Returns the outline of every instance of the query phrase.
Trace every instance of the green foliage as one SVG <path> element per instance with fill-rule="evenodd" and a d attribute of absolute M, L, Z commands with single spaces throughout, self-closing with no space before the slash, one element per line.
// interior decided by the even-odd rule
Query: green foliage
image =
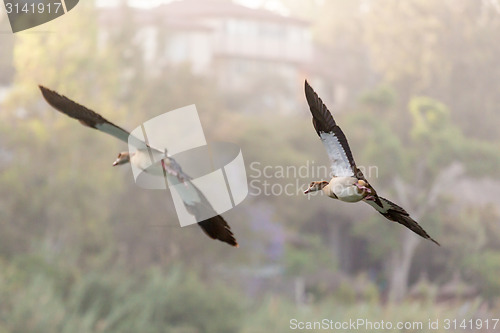
<path fill-rule="evenodd" d="M 355 302 L 351 304 L 347 304 L 330 301 L 295 308 L 288 300 L 281 298 L 273 297 L 265 300 L 246 321 L 242 333 L 276 332 L 280 333 L 290 332 L 294 318 L 297 322 L 321 322 L 325 319 L 341 323 L 360 318 L 372 323 L 389 322 L 396 326 L 396 322 L 422 323 L 422 328 L 404 329 L 399 330 L 395 328 L 387 332 L 445 332 L 450 331 L 443 328 L 443 318 L 474 318 L 473 314 L 478 308 L 480 302 L 475 301 L 470 303 L 469 312 L 457 307 L 416 302 L 406 302 L 396 305 L 391 304 L 371 306 L 361 302 Z M 438 329 L 428 329 L 429 320 L 439 320 L 440 324 Z M 300 330 L 296 331 L 309 332 L 325 332 L 325 328 L 317 328 L 316 329 Z M 374 331 L 360 326 L 359 331 Z"/>
<path fill-rule="evenodd" d="M 381 85 L 373 90 L 366 92 L 360 97 L 360 101 L 364 104 L 378 108 L 382 109 L 380 110 L 388 109 L 394 106 L 396 101 L 396 94 L 395 90 L 391 87 L 387 85 Z"/>
<path fill-rule="evenodd" d="M 320 270 L 335 271 L 337 266 L 334 259 L 323 249 L 319 236 L 310 236 L 308 235 L 301 240 L 301 244 L 294 246 L 288 245 L 286 249 L 285 262 L 285 266 L 286 272 L 292 276 L 307 274 L 311 272 L 317 272 Z"/>
<path fill-rule="evenodd" d="M 497 165 L 500 160 L 500 156 L 495 144 L 482 140 L 465 137 L 463 133 L 452 121 L 448 107 L 432 98 L 419 96 L 412 98 L 409 103 L 409 110 L 413 119 L 413 127 L 411 133 L 412 140 L 414 141 L 419 153 L 418 157 L 425 156 L 425 160 L 428 168 L 432 170 L 439 170 L 439 167 L 450 165 L 453 161 L 459 161 L 463 163 L 469 172 L 474 175 L 487 173 L 496 173 L 499 171 Z"/>
<path fill-rule="evenodd" d="M 468 257 L 470 258 L 465 262 L 466 266 L 475 280 L 479 280 L 482 291 L 490 300 L 496 299 L 500 294 L 500 282 L 498 278 L 500 271 L 500 251 L 488 250 Z"/>
<path fill-rule="evenodd" d="M 449 111 L 445 105 L 428 97 L 415 97 L 410 100 L 409 106 L 409 110 L 413 118 L 414 125 L 412 135 L 415 140 L 420 140 L 426 138 L 433 138 L 433 134 L 442 132 L 449 124 Z"/>
<path fill-rule="evenodd" d="M 2 303 L 0 307 L 0 327 L 12 332 L 36 331 L 41 332 L 198 332 L 238 332 L 243 307 L 237 294 L 221 284 L 208 285 L 192 274 L 187 273 L 181 269 L 174 269 L 166 275 L 155 269 L 150 270 L 141 276 L 124 277 L 116 274 L 87 274 L 74 279 L 64 287 L 59 286 L 61 280 L 66 280 L 65 274 L 61 269 L 35 258 L 26 258 L 23 262 L 23 266 L 6 266 L 0 275 Z M 44 270 L 32 270 L 37 266 L 44 266 Z"/>
<path fill-rule="evenodd" d="M 125 146 L 60 114 L 43 102 L 36 84 L 44 84 L 97 111 L 127 129 L 165 111 L 196 102 L 209 141 L 222 140 L 240 144 L 246 163 L 259 162 L 262 166 L 298 168 L 313 160 L 316 166 L 329 166 L 324 150 L 314 132 L 304 98 L 300 114 L 291 113 L 287 102 L 296 94 L 287 87 L 287 77 L 249 76 L 250 86 L 240 94 L 231 96 L 215 87 L 213 77 L 193 74 L 189 64 L 145 68 L 138 39 L 133 36 L 137 26 L 129 20 L 114 27 L 106 47 L 99 47 L 95 12 L 91 1 L 80 8 L 80 14 L 47 23 L 47 30 L 69 32 L 21 34 L 1 45 L 0 56 L 0 82 L 14 73 L 15 84 L 0 111 L 0 332 L 172 332 L 176 333 L 289 331 L 290 317 L 343 319 L 364 316 L 373 320 L 425 320 L 438 316 L 458 317 L 458 310 L 428 302 L 403 303 L 398 307 L 378 304 L 386 291 L 372 281 L 389 280 L 402 261 L 403 227 L 387 221 L 369 206 L 344 204 L 325 198 L 303 196 L 300 187 L 316 179 L 316 175 L 273 177 L 267 181 L 280 186 L 291 184 L 292 195 L 269 195 L 249 198 L 226 216 L 242 246 L 236 251 L 207 239 L 197 227 L 179 229 L 169 194 L 137 189 L 127 168 L 110 168 L 112 157 Z M 412 213 L 422 207 L 441 173 L 452 163 L 460 163 L 467 169 L 466 179 L 484 178 L 493 183 L 499 174 L 500 156 L 498 149 L 500 44 L 495 42 L 500 26 L 500 17 L 487 1 L 380 0 L 374 1 L 282 1 L 311 19 L 314 38 L 320 45 L 318 69 L 326 87 L 342 86 L 347 93 L 346 105 L 331 109 L 348 138 L 358 165 L 378 168 L 367 176 L 380 193 L 400 204 L 393 179 L 399 176 L 411 195 L 405 208 Z M 437 200 L 437 205 L 425 211 L 418 221 L 444 245 L 436 251 L 423 241 L 413 256 L 412 272 L 429 271 L 432 285 L 443 282 L 456 268 L 493 303 L 499 298 L 499 243 L 498 216 L 493 208 L 458 199 L 454 185 L 463 179 L 452 179 Z M 339 272 L 353 278 L 334 290 L 326 279 L 307 287 L 315 303 L 299 308 L 283 297 L 285 288 L 269 288 L 267 283 L 286 287 L 295 277 L 326 276 Z M 259 213 L 263 203 L 269 210 L 261 224 L 277 224 L 284 240 L 272 244 L 283 252 L 272 259 L 265 245 L 275 234 L 246 223 Z M 256 278 L 247 273 L 271 263 L 280 269 L 276 277 Z M 259 103 L 257 96 L 270 92 L 283 97 L 278 104 Z M 162 30 L 160 50 L 170 33 Z M 251 288 L 258 283 L 267 286 L 256 292 Z M 131 17 L 130 8 L 123 7 L 127 19 Z M 87 32 L 76 40 L 74 31 Z M 368 278 L 364 272 L 376 272 Z"/>
<path fill-rule="evenodd" d="M 405 158 L 400 158 L 405 151 L 402 141 L 388 123 L 380 121 L 380 115 L 375 111 L 373 112 L 358 112 L 350 115 L 344 127 L 349 127 L 352 138 L 350 142 L 352 149 L 356 149 L 357 154 L 356 162 L 359 167 L 366 171 L 366 175 L 375 186 L 379 182 L 386 182 L 392 179 L 392 175 L 397 172 L 402 172 L 407 166 Z M 361 124 L 360 127 L 355 125 Z"/>
<path fill-rule="evenodd" d="M 445 102 L 453 112 L 452 116 L 454 120 L 459 122 L 465 133 L 484 138 L 498 138 L 498 134 L 493 125 L 499 121 L 493 106 L 499 103 L 498 79 L 500 47 L 491 43 L 500 28 L 500 20 L 494 3 L 486 3 L 475 1 L 454 2 L 425 0 L 411 0 L 403 2 L 396 0 L 384 0 L 373 5 L 364 17 L 365 36 L 364 40 L 369 50 L 371 62 L 379 74 L 388 82 L 397 87 L 404 97 L 399 104 L 403 108 L 407 98 L 417 95 L 428 95 Z"/>

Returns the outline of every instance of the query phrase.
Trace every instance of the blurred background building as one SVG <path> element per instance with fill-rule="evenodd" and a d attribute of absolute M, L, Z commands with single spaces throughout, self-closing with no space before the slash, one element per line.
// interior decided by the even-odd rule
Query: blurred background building
<path fill-rule="evenodd" d="M 117 22 L 128 19 L 136 31 L 135 38 L 142 53 L 145 69 L 152 75 L 165 75 L 160 69 L 166 66 L 175 66 L 188 65 L 195 74 L 211 76 L 220 90 L 228 96 L 234 96 L 230 107 L 239 109 L 243 104 L 237 102 L 239 96 L 246 95 L 249 91 L 249 86 L 263 86 L 262 93 L 253 94 L 254 102 L 243 111 L 262 112 L 262 108 L 273 108 L 279 112 L 296 113 L 303 88 L 303 79 L 313 72 L 314 46 L 311 35 L 310 24 L 307 20 L 282 15 L 263 9 L 254 9 L 226 0 L 182 0 L 159 5 L 151 8 L 130 10 L 122 6 L 104 7 L 99 10 L 99 39 L 102 44 L 106 44 L 114 29 L 120 26 Z M 279 84 L 288 94 L 269 96 L 264 90 L 271 83 Z"/>
<path fill-rule="evenodd" d="M 500 311 L 500 207 L 495 194 L 499 184 L 500 62 L 500 12 L 497 0 L 471 1 L 398 0 L 213 0 L 153 1 L 139 0 L 128 6 L 123 3 L 82 1 L 66 15 L 28 31 L 11 34 L 4 8 L 0 7 L 0 332 L 178 332 L 219 333 L 290 332 L 290 318 L 348 320 L 358 316 L 373 321 L 416 321 L 495 318 Z M 240 205 L 224 214 L 240 244 L 239 250 L 209 239 L 196 227 L 179 228 L 169 191 L 147 191 L 136 187 L 129 167 L 111 168 L 117 153 L 127 148 L 117 140 L 84 127 L 48 106 L 37 87 L 41 83 L 96 111 L 127 130 L 163 113 L 196 103 L 207 141 L 231 141 L 241 146 L 249 177 L 250 196 Z M 405 208 L 442 246 L 420 239 L 403 227 L 389 222 L 364 203 L 350 204 L 302 194 L 309 182 L 326 178 L 318 169 L 328 170 L 329 161 L 314 129 L 303 90 L 304 78 L 308 80 L 328 106 L 346 134 L 358 166 L 376 171 L 365 174 L 378 193 Z"/>

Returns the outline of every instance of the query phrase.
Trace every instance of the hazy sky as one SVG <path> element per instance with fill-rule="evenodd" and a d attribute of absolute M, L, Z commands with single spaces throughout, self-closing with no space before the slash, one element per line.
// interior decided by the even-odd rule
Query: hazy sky
<path fill-rule="evenodd" d="M 176 0 L 129 0 L 129 3 L 134 6 L 141 7 L 152 7 L 159 4 L 164 3 L 168 3 Z M 264 1 L 260 0 L 238 0 L 235 2 L 238 2 L 246 5 L 250 7 L 257 7 Z M 119 0 L 99 0 L 96 2 L 100 5 L 105 6 L 112 6 L 117 4 L 121 1 Z"/>
<path fill-rule="evenodd" d="M 234 0 L 234 2 L 242 4 L 249 7 L 254 8 L 261 7 L 264 2 L 267 4 L 264 7 L 270 10 L 285 13 L 285 9 L 278 0 Z M 168 3 L 176 0 L 128 0 L 131 5 L 139 7 L 152 7 L 164 3 Z M 119 3 L 121 0 L 97 0 L 98 5 L 105 6 L 113 6 Z"/>

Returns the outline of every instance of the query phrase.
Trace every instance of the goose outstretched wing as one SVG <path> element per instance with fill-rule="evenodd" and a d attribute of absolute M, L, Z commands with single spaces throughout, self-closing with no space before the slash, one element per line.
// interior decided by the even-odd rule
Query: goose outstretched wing
<path fill-rule="evenodd" d="M 425 239 L 428 239 L 435 243 L 435 244 L 440 245 L 438 242 L 428 235 L 426 231 L 414 220 L 410 216 L 404 209 L 389 200 L 382 197 L 377 197 L 379 202 L 363 200 L 370 205 L 381 214 L 386 218 L 391 221 L 399 223 L 403 225 L 412 231 Z"/>
<path fill-rule="evenodd" d="M 322 100 L 313 89 L 306 80 L 305 85 L 305 93 L 313 118 L 313 124 L 315 129 L 327 151 L 332 167 L 333 175 L 337 177 L 351 177 L 355 176 L 359 179 L 365 179 L 362 173 L 357 167 L 346 137 L 342 130 L 336 123 L 332 115 Z"/>
<path fill-rule="evenodd" d="M 233 246 L 238 246 L 230 227 L 222 216 L 218 215 L 200 190 L 190 181 L 190 177 L 183 172 L 180 166 L 175 160 L 170 157 L 165 157 L 170 163 L 162 163 L 163 168 L 168 176 L 175 177 L 186 184 L 185 188 L 179 194 L 188 212 L 195 216 L 198 221 L 204 217 L 208 217 L 197 223 L 209 237 L 225 242 Z M 46 87 L 39 86 L 43 96 L 47 102 L 57 110 L 67 115 L 72 118 L 79 120 L 83 125 L 96 129 L 111 135 L 129 144 L 129 142 L 139 149 L 152 149 L 141 140 L 135 137 L 131 136 L 129 132 L 107 120 L 97 113 Z"/>
<path fill-rule="evenodd" d="M 129 132 L 107 120 L 99 114 L 76 102 L 52 90 L 40 85 L 39 87 L 45 100 L 53 107 L 57 110 L 67 115 L 72 118 L 77 119 L 81 124 L 98 130 L 111 135 L 127 143 L 129 142 L 129 137 L 131 138 L 131 142 L 137 149 L 142 149 L 147 146 L 143 141 L 130 135 Z"/>

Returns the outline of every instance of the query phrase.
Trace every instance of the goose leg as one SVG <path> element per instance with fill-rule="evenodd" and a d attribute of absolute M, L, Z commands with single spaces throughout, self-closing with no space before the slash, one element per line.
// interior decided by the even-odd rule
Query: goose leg
<path fill-rule="evenodd" d="M 372 193 L 372 190 L 369 188 L 365 186 L 361 185 L 358 183 L 355 184 L 357 188 L 363 191 L 366 191 L 368 193 Z"/>
<path fill-rule="evenodd" d="M 167 157 L 166 157 L 160 161 L 163 168 L 167 173 L 176 177 L 180 182 L 186 184 L 184 185 L 188 186 L 186 181 L 185 183 L 186 178 L 185 178 L 183 173 L 180 171 L 180 167 L 175 162 L 173 163 L 172 164 L 172 160 Z"/>

